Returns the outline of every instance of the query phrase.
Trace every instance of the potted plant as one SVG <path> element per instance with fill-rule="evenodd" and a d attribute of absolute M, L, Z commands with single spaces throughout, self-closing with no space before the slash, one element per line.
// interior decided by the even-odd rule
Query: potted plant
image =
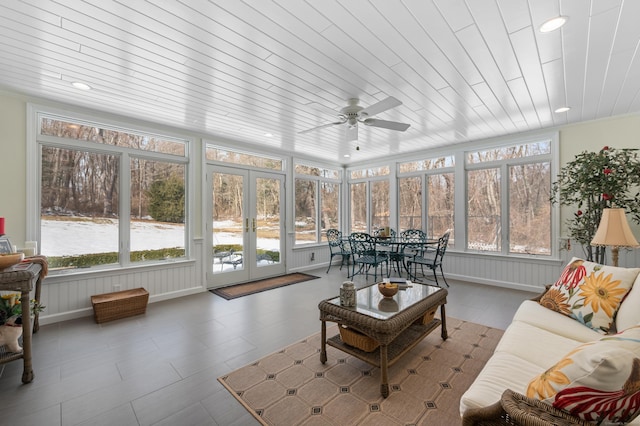
<path fill-rule="evenodd" d="M 562 205 L 575 207 L 574 215 L 566 220 L 569 236 L 583 246 L 587 260 L 603 264 L 605 260 L 606 247 L 592 247 L 591 242 L 599 225 L 603 209 L 613 207 L 623 208 L 635 223 L 640 223 L 640 159 L 636 149 L 616 149 L 605 145 L 599 152 L 582 152 L 560 169 L 557 182 L 552 182 L 551 201 Z"/>
<path fill-rule="evenodd" d="M 12 293 L 10 294 L 2 294 L 0 297 L 0 346 L 5 345 L 10 352 L 19 353 L 22 349 L 19 344 L 18 340 L 22 333 L 22 307 L 19 293 Z M 30 305 L 30 311 L 32 317 L 38 312 L 40 312 L 46 308 L 34 299 L 32 299 Z"/>

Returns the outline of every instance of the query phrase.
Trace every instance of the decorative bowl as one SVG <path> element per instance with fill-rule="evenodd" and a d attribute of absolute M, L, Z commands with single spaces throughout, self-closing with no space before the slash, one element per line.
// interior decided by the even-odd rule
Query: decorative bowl
<path fill-rule="evenodd" d="M 24 258 L 24 253 L 11 253 L 7 254 L 0 254 L 0 269 L 8 268 L 12 266 L 21 262 Z"/>
<path fill-rule="evenodd" d="M 378 289 L 383 296 L 386 297 L 393 297 L 398 291 L 398 285 L 394 283 L 378 283 Z"/>

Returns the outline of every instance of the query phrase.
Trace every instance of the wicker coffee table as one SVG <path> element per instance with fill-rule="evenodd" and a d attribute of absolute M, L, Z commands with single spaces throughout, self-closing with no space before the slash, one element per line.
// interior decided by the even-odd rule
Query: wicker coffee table
<path fill-rule="evenodd" d="M 335 347 L 353 356 L 381 369 L 381 395 L 386 398 L 389 394 L 388 368 L 436 328 L 441 325 L 441 338 L 447 340 L 445 309 L 447 290 L 423 284 L 413 283 L 412 287 L 400 291 L 392 298 L 385 298 L 378 292 L 377 283 L 357 290 L 357 307 L 341 307 L 339 297 L 324 300 L 319 303 L 321 326 L 321 348 L 320 359 L 323 364 L 327 361 L 326 344 Z M 340 334 L 327 339 L 326 326 L 327 320 L 339 324 Z M 441 311 L 441 319 L 432 317 L 439 306 Z"/>

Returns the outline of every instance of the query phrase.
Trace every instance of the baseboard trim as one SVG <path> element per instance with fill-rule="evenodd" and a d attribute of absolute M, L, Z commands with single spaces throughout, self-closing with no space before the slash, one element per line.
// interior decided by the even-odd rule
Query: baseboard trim
<path fill-rule="evenodd" d="M 495 280 L 449 273 L 445 272 L 445 276 L 448 280 L 450 278 L 454 280 L 491 286 L 505 288 L 530 292 L 538 294 L 544 290 L 544 285 L 539 286 L 527 284 L 508 282 Z"/>
<path fill-rule="evenodd" d="M 43 315 L 39 316 L 39 325 L 46 325 L 86 317 L 93 316 L 94 312 L 92 306 L 71 311 L 67 311 L 63 313 L 48 315 Z M 186 289 L 150 296 L 149 303 L 153 303 L 177 298 L 195 294 L 207 292 L 207 289 L 202 287 L 195 287 Z"/>

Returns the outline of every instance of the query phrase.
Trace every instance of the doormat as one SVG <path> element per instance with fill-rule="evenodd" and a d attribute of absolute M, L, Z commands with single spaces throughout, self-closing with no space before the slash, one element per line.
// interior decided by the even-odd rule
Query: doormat
<path fill-rule="evenodd" d="M 319 278 L 318 276 L 302 273 L 291 273 L 275 277 L 219 288 L 209 290 L 213 293 L 228 300 L 276 288 L 311 280 Z"/>
<path fill-rule="evenodd" d="M 446 319 L 450 337 L 444 342 L 438 332 L 433 332 L 396 362 L 389 370 L 390 396 L 385 399 L 380 394 L 380 369 L 332 347 L 327 348 L 328 361 L 321 364 L 319 350 L 322 336 L 318 333 L 219 378 L 221 384 L 263 425 L 320 425 L 408 425 L 460 425 L 459 401 L 461 396 L 469 387 L 494 351 L 504 331 L 450 317 Z M 327 327 L 327 337 L 337 333 L 337 326 Z"/>

